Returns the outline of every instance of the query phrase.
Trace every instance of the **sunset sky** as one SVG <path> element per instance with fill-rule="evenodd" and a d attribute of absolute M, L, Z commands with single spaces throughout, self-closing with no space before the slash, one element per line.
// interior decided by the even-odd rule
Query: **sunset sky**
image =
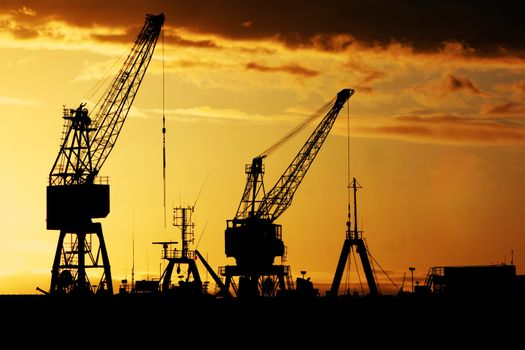
<path fill-rule="evenodd" d="M 144 22 L 145 14 L 165 13 L 164 45 L 159 41 L 154 56 L 118 141 L 101 172 L 111 180 L 111 214 L 102 221 L 114 280 L 131 279 L 133 235 L 135 239 L 135 279 L 159 277 L 161 249 L 151 241 L 180 240 L 180 232 L 171 225 L 171 207 L 196 204 L 196 243 L 213 268 L 234 263 L 224 255 L 224 229 L 235 214 L 245 183 L 244 166 L 344 88 L 356 89 L 297 192 L 291 207 L 279 218 L 294 279 L 304 269 L 315 283 L 331 283 L 345 234 L 347 215 L 347 114 L 350 118 L 350 173 L 365 188 L 358 192 L 360 224 L 372 255 L 398 284 L 410 265 L 416 267 L 415 278 L 422 280 L 431 266 L 510 263 L 512 250 L 518 273 L 525 274 L 525 27 L 522 1 L 297 1 L 188 1 L 134 0 L 0 1 L 0 195 L 0 293 L 35 293 L 36 286 L 48 290 L 59 231 L 46 231 L 45 190 L 50 169 L 59 151 L 63 104 L 75 109 L 82 100 L 90 97 L 88 107 L 99 99 L 88 94 L 112 66 L 119 68 Z M 266 188 L 272 187 L 312 131 L 312 127 L 266 159 Z M 163 51 L 165 76 L 165 113 L 167 120 L 167 174 L 168 228 L 163 225 L 162 142 Z"/>

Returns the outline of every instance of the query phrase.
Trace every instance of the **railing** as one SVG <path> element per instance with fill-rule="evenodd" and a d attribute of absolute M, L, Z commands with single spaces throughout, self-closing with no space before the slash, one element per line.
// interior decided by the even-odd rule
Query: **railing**
<path fill-rule="evenodd" d="M 435 277 L 444 277 L 444 267 L 440 266 L 441 267 L 430 267 L 425 280 L 425 285 L 433 290 L 435 286 L 433 285 L 435 282 Z"/>
<path fill-rule="evenodd" d="M 168 250 L 167 249 L 162 252 L 162 258 L 167 259 L 179 259 L 184 257 L 187 258 L 196 260 L 195 259 L 195 251 L 193 250 L 187 250 L 185 253 L 187 254 L 183 254 L 183 250 L 174 249 Z"/>
<path fill-rule="evenodd" d="M 109 176 L 96 176 L 94 182 L 95 184 L 108 185 L 109 185 Z"/>

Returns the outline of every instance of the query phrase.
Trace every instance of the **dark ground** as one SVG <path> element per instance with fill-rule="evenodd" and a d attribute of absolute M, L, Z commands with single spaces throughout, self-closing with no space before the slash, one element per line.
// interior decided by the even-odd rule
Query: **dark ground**
<path fill-rule="evenodd" d="M 520 345 L 525 326 L 525 300 L 521 298 L 444 299 L 435 297 L 397 296 L 368 297 L 310 298 L 279 298 L 248 300 L 232 300 L 151 295 L 117 295 L 109 297 L 63 298 L 41 295 L 1 295 L 0 300 L 0 311 L 3 335 L 9 337 L 20 333 L 29 340 L 54 345 L 85 339 L 84 345 L 91 344 L 93 337 L 116 343 L 120 341 L 137 345 L 141 342 L 156 344 L 176 344 L 178 339 L 185 341 L 196 341 L 200 344 L 231 346 L 244 344 L 243 336 L 251 340 L 250 348 L 281 348 L 276 345 L 313 348 L 320 344 L 342 344 L 347 341 L 355 341 L 378 347 L 385 341 L 397 348 L 419 344 L 455 348 L 461 344 L 470 344 L 469 349 L 475 344 L 488 345 L 494 342 L 500 349 L 506 341 L 517 339 Z"/>

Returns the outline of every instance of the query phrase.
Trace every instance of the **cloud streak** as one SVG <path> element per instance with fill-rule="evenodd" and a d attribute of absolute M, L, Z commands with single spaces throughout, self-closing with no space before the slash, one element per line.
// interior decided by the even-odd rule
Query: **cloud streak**
<path fill-rule="evenodd" d="M 207 106 L 201 106 L 197 107 L 173 109 L 164 112 L 169 119 L 184 122 L 197 122 L 202 121 L 223 123 L 230 122 L 239 122 L 262 123 L 272 121 L 271 117 L 266 116 L 259 114 L 250 114 L 236 109 L 226 108 L 220 109 Z M 145 109 L 143 112 L 147 114 L 151 113 L 154 114 L 162 115 L 163 111 L 156 109 Z"/>
<path fill-rule="evenodd" d="M 24 99 L 16 97 L 4 96 L 0 96 L 0 105 L 4 105 L 25 106 L 32 106 L 40 104 L 36 101 Z"/>
<path fill-rule="evenodd" d="M 495 89 L 501 92 L 505 93 L 509 93 L 516 96 L 516 97 L 521 98 L 525 97 L 525 80 L 521 80 L 510 83 L 498 84 L 495 87 Z"/>
<path fill-rule="evenodd" d="M 500 104 L 490 104 L 483 106 L 483 109 L 486 114 L 499 115 L 520 115 L 525 117 L 525 104 L 521 103 L 511 102 Z"/>
<path fill-rule="evenodd" d="M 262 72 L 275 73 L 282 73 L 281 72 L 304 77 L 308 78 L 310 77 L 314 77 L 320 74 L 318 71 L 306 68 L 299 65 L 293 64 L 277 66 L 269 66 L 261 64 L 254 62 L 250 62 L 245 65 L 246 70 L 254 70 Z"/>
<path fill-rule="evenodd" d="M 360 125 L 355 127 L 354 130 L 363 136 L 382 137 L 401 139 L 412 141 L 438 143 L 473 144 L 498 145 L 525 145 L 525 127 L 521 127 L 514 125 L 508 125 L 491 120 L 476 118 L 462 118 L 451 115 L 439 115 L 427 117 L 414 116 L 399 116 L 369 123 L 375 125 L 367 125 L 361 121 Z"/>
<path fill-rule="evenodd" d="M 179 47 L 204 48 L 222 48 L 216 42 L 210 39 L 191 39 L 182 36 L 171 30 L 166 30 L 165 33 L 164 40 L 167 45 L 171 45 Z M 141 28 L 133 26 L 120 33 L 111 33 L 93 34 L 89 36 L 98 41 L 122 43 L 126 44 L 134 41 L 135 37 L 139 33 Z"/>

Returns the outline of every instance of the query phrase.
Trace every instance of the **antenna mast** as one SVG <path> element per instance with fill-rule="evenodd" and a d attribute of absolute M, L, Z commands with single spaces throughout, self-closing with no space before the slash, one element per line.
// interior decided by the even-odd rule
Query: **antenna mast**
<path fill-rule="evenodd" d="M 133 210 L 133 215 L 132 234 L 132 262 L 131 281 L 131 290 L 134 291 L 135 289 L 134 279 L 135 259 L 134 260 L 135 254 L 134 234 L 135 232 L 134 212 Z"/>
<path fill-rule="evenodd" d="M 162 30 L 162 68 L 163 72 L 162 77 L 162 114 L 163 112 L 162 121 L 162 135 L 163 157 L 163 198 L 164 220 L 164 228 L 166 228 L 166 134 L 165 111 L 165 71 L 164 66 L 165 68 L 164 51 L 164 30 Z"/>

